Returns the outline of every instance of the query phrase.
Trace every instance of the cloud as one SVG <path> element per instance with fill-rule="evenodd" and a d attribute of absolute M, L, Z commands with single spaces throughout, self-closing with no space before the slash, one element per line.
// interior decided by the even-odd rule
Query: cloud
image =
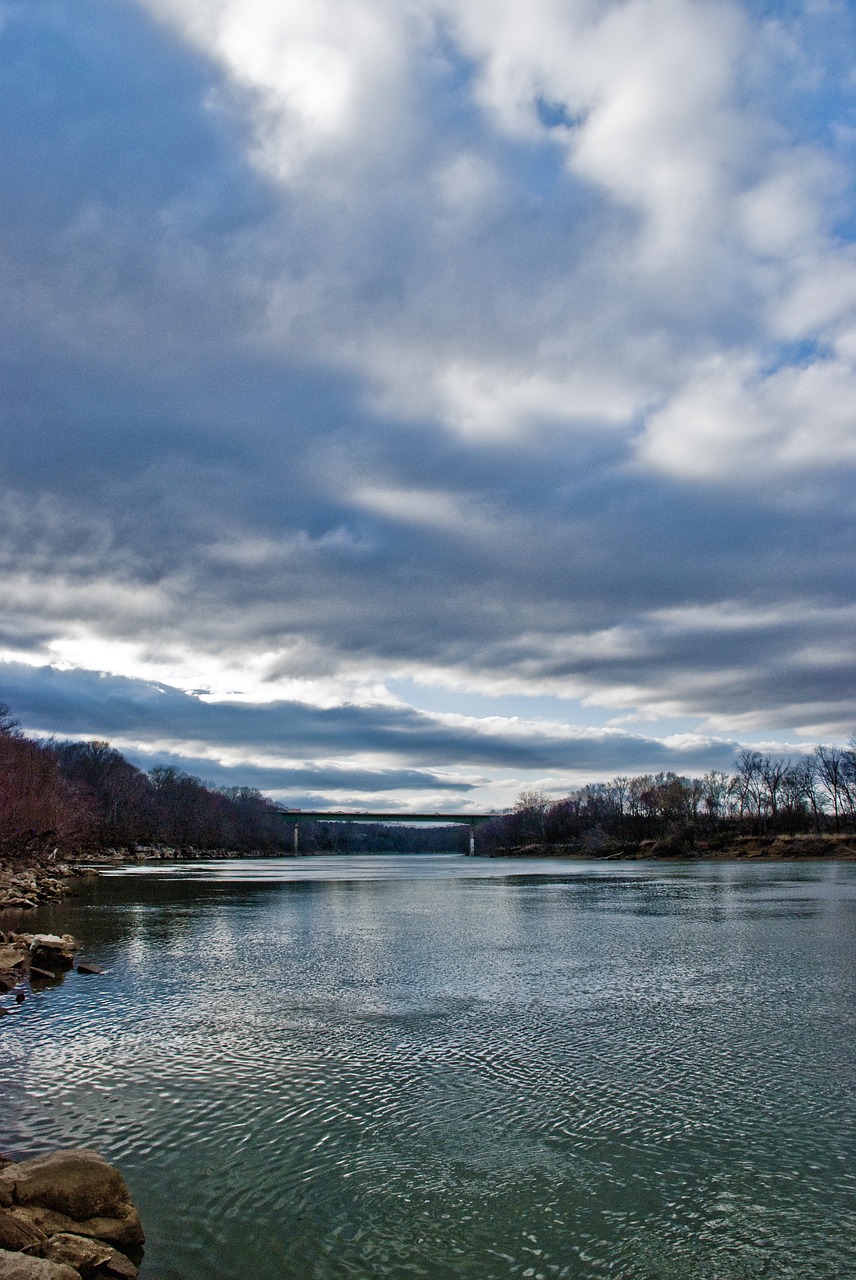
<path fill-rule="evenodd" d="M 31 731 L 83 738 L 106 737 L 139 758 L 177 758 L 198 773 L 264 779 L 278 791 L 312 785 L 315 790 L 363 792 L 432 790 L 440 795 L 474 791 L 491 781 L 485 770 L 509 774 L 515 787 L 520 774 L 553 772 L 571 781 L 623 770 L 642 771 L 672 768 L 697 772 L 730 765 L 738 746 L 733 740 L 690 733 L 657 739 L 615 728 L 582 728 L 558 722 L 528 721 L 515 717 L 420 713 L 407 705 L 341 705 L 325 708 L 294 702 L 259 704 L 206 701 L 176 689 L 82 670 L 64 671 L 8 663 L 2 667 L 2 696 Z"/>
<path fill-rule="evenodd" d="M 215 761 L 234 733 L 246 768 L 267 769 L 274 724 L 295 734 L 301 754 L 275 768 L 319 770 L 333 787 L 337 759 L 369 786 L 366 768 L 388 770 L 389 788 L 432 786 L 436 770 L 518 770 L 636 769 L 679 758 L 663 740 L 596 728 L 559 744 L 549 730 L 462 724 L 402 709 L 388 682 L 408 678 L 497 699 L 531 694 L 581 700 L 592 713 L 677 720 L 700 737 L 698 760 L 721 759 L 739 734 L 845 736 L 853 728 L 853 398 L 856 351 L 852 113 L 856 92 L 844 57 L 854 21 L 844 9 L 669 0 L 506 3 L 370 0 L 277 4 L 254 0 L 146 0 L 117 7 L 81 0 L 74 6 L 3 4 L 0 139 L 6 164 L 0 201 L 2 481 L 0 485 L 0 655 L 40 673 L 39 727 L 131 736 L 139 714 L 149 748 Z M 96 717 L 93 687 L 75 671 L 106 671 Z M 157 715 L 142 691 L 162 687 Z"/>

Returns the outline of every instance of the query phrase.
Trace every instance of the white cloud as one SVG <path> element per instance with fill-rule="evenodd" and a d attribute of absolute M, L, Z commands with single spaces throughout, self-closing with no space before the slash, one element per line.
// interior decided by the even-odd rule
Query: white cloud
<path fill-rule="evenodd" d="M 381 0 L 321 0 L 313 4 L 284 0 L 146 0 L 152 10 L 225 66 L 236 84 L 256 95 L 255 121 L 258 160 L 271 174 L 287 182 L 300 181 L 304 168 L 320 153 L 343 154 L 368 122 L 385 132 L 384 109 L 401 91 L 407 8 Z"/>
<path fill-rule="evenodd" d="M 788 366 L 763 375 L 754 359 L 730 360 L 720 356 L 704 364 L 693 379 L 650 419 L 638 451 L 642 461 L 663 471 L 696 479 L 762 489 L 774 501 L 777 493 L 768 486 L 774 477 L 856 467 L 856 432 L 853 425 L 856 400 L 856 370 L 848 360 L 818 360 L 806 366 Z"/>

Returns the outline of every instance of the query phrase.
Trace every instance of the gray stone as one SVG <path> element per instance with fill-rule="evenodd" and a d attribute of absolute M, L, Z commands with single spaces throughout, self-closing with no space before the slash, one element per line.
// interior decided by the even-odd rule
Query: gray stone
<path fill-rule="evenodd" d="M 67 1216 L 48 1209 L 32 1206 L 27 1207 L 11 1205 L 9 1212 L 15 1219 L 37 1230 L 41 1239 L 53 1234 L 64 1232 L 76 1233 L 79 1225 L 72 1219 Z"/>
<path fill-rule="evenodd" d="M 82 1233 L 117 1245 L 123 1248 L 141 1246 L 145 1238 L 139 1216 L 135 1208 L 129 1203 L 123 1213 L 112 1216 L 101 1216 L 89 1218 L 78 1223 L 76 1229 Z"/>
<path fill-rule="evenodd" d="M 19 971 L 17 975 L 19 978 L 21 972 L 28 967 L 28 950 L 24 944 L 8 943 L 0 946 L 0 971 L 12 977 L 16 977 L 15 970 Z"/>
<path fill-rule="evenodd" d="M 0 1249 L 0 1280 L 80 1280 L 79 1272 L 65 1264 L 58 1264 L 48 1260 Z"/>
<path fill-rule="evenodd" d="M 98 1280 L 135 1280 L 138 1273 L 137 1267 L 123 1254 L 116 1250 L 111 1250 L 111 1258 L 100 1267 L 97 1273 Z"/>

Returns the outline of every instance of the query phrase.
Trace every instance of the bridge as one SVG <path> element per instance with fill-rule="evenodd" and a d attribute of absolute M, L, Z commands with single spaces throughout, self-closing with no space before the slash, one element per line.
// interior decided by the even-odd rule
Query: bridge
<path fill-rule="evenodd" d="M 413 823 L 430 823 L 439 825 L 460 824 L 469 825 L 469 855 L 473 855 L 475 851 L 475 827 L 496 817 L 496 813 L 429 813 L 358 811 L 331 811 L 281 810 L 283 818 L 294 823 L 294 855 L 299 855 L 299 823 L 304 822 L 340 822 L 393 823 L 397 825 L 407 825 Z"/>

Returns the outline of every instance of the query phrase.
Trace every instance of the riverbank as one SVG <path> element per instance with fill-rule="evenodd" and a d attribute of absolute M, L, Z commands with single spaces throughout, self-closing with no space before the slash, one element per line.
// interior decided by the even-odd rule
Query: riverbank
<path fill-rule="evenodd" d="M 601 833 L 598 840 L 583 839 L 557 844 L 533 843 L 523 846 L 500 850 L 487 855 L 493 857 L 548 858 L 586 860 L 606 860 L 661 861 L 670 860 L 727 861 L 856 860 L 856 834 L 810 834 L 735 837 L 700 840 L 677 839 L 654 841 L 622 842 Z"/>
<path fill-rule="evenodd" d="M 98 873 L 99 869 L 137 862 L 196 860 L 218 860 L 272 856 L 259 851 L 238 851 L 226 849 L 203 850 L 195 848 L 179 849 L 165 844 L 127 848 L 94 850 L 73 860 L 56 857 L 19 857 L 0 860 L 0 912 L 11 910 L 29 910 L 48 903 L 60 901 L 71 893 L 78 878 Z"/>
<path fill-rule="evenodd" d="M 4 860 L 0 865 L 0 911 L 17 909 L 28 910 L 43 904 L 61 900 L 66 894 L 73 879 L 83 873 L 82 869 L 72 864 L 50 860 Z"/>
<path fill-rule="evenodd" d="M 596 828 L 579 839 L 558 844 L 534 843 L 481 853 L 476 846 L 476 856 L 621 861 L 711 860 L 718 861 L 856 860 L 856 833 L 836 833 L 730 837 L 721 835 L 709 840 L 680 838 L 623 842 Z M 79 861 L 44 859 L 0 861 L 0 911 L 29 910 L 67 897 L 80 877 L 96 874 L 102 869 L 132 863 L 186 861 L 213 861 L 281 857 L 264 851 L 186 848 L 182 849 L 162 844 L 94 851 Z"/>

